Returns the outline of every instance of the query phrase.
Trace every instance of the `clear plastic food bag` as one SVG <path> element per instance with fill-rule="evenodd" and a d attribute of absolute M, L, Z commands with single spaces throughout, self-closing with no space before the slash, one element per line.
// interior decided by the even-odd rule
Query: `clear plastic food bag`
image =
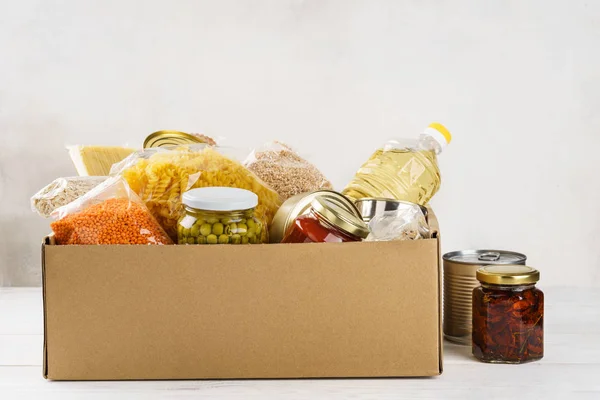
<path fill-rule="evenodd" d="M 82 196 L 98 185 L 106 180 L 107 176 L 87 176 L 85 177 L 62 177 L 55 180 L 43 188 L 31 197 L 31 206 L 32 210 L 41 216 L 48 218 L 54 210 L 71 202 Z"/>
<path fill-rule="evenodd" d="M 184 192 L 193 188 L 217 186 L 234 187 L 250 190 L 258 195 L 259 203 L 255 210 L 255 216 L 263 221 L 268 226 L 281 203 L 280 196 L 263 182 L 253 173 L 236 161 L 223 155 L 219 149 L 209 146 L 196 145 L 167 148 L 154 148 L 136 152 L 120 163 L 114 165 L 110 175 L 119 175 L 125 178 L 129 185 L 141 198 L 154 216 L 173 240 L 177 240 L 177 222 L 183 212 L 182 197 Z M 268 229 L 263 229 L 263 242 L 268 242 Z"/>
<path fill-rule="evenodd" d="M 136 150 L 132 148 L 116 146 L 84 145 L 74 145 L 66 147 L 73 162 L 79 176 L 93 176 L 108 175 L 113 164 L 121 161 Z"/>
<path fill-rule="evenodd" d="M 415 240 L 430 237 L 429 228 L 425 216 L 419 207 L 411 207 L 385 211 L 380 214 L 374 216 L 369 223 L 369 227 L 370 235 L 364 240 L 371 241 Z"/>
<path fill-rule="evenodd" d="M 300 156 L 288 146 L 279 142 L 270 142 L 252 151 L 245 161 L 244 165 L 278 193 L 284 201 L 297 194 L 311 192 L 320 189 L 331 189 L 332 185 L 322 173 L 312 164 Z"/>
<path fill-rule="evenodd" d="M 51 216 L 56 220 L 50 224 L 57 244 L 62 245 L 136 244 L 173 244 L 171 240 L 150 213 L 140 198 L 130 188 L 125 180 L 121 177 L 112 177 L 97 186 L 78 199 L 55 210 Z"/>

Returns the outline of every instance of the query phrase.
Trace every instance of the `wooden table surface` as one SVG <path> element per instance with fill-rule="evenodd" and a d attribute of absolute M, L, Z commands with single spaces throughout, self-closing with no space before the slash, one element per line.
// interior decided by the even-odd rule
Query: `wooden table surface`
<path fill-rule="evenodd" d="M 146 399 L 164 398 L 259 399 L 422 399 L 437 398 L 460 399 L 573 399 L 600 399 L 600 289 L 542 288 L 546 296 L 545 325 L 545 357 L 541 361 L 522 365 L 495 365 L 480 363 L 471 357 L 470 348 L 445 343 L 444 373 L 440 377 L 413 379 L 349 379 L 281 380 L 192 381 L 76 382 L 56 382 L 43 380 L 41 367 L 43 332 L 41 288 L 0 288 L 0 399 Z"/>

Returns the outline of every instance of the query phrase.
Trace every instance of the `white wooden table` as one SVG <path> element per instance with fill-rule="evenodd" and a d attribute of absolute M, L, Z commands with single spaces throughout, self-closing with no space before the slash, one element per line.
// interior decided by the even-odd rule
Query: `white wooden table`
<path fill-rule="evenodd" d="M 600 400 L 600 289 L 542 288 L 546 295 L 545 326 L 545 358 L 539 362 L 520 365 L 493 365 L 481 363 L 471 357 L 469 348 L 445 343 L 445 372 L 440 377 L 416 379 L 362 379 L 196 381 L 89 382 L 59 382 L 47 381 L 42 378 L 42 305 L 40 288 L 0 288 L 0 399 L 121 399 L 189 398 L 276 399 L 396 399 L 400 398 L 503 399 L 513 398 L 526 400 L 551 398 L 564 399 L 578 398 Z"/>

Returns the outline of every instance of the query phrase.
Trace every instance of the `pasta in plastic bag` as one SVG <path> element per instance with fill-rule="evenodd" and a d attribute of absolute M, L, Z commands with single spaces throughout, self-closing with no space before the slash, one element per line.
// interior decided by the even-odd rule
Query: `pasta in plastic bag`
<path fill-rule="evenodd" d="M 220 153 L 215 147 L 196 145 L 167 148 L 158 148 L 148 149 L 135 153 L 120 163 L 114 165 L 110 174 L 123 176 L 131 187 L 141 198 L 154 216 L 173 240 L 177 239 L 177 222 L 183 211 L 182 196 L 184 192 L 193 188 L 216 186 L 235 187 L 249 190 L 258 195 L 259 203 L 255 210 L 255 216 L 268 225 L 281 204 L 281 200 L 278 194 L 267 186 L 255 175 L 239 163 Z M 268 232 L 267 228 L 263 232 L 263 242 L 268 242 Z"/>
<path fill-rule="evenodd" d="M 48 218 L 54 210 L 71 202 L 82 196 L 95 187 L 106 180 L 107 176 L 86 176 L 82 177 L 63 177 L 55 180 L 43 188 L 31 197 L 31 205 L 32 211 L 36 212 L 41 216 Z"/>
<path fill-rule="evenodd" d="M 57 244 L 62 245 L 136 244 L 169 244 L 173 243 L 166 233 L 152 216 L 140 198 L 130 188 L 125 180 L 121 177 L 111 177 L 78 199 L 55 210 L 51 216 L 56 220 L 50 224 Z"/>
<path fill-rule="evenodd" d="M 279 142 L 272 142 L 266 144 L 252 152 L 245 161 L 244 165 L 278 193 L 284 201 L 297 194 L 311 192 L 320 189 L 332 189 L 332 185 L 322 173 L 312 164 L 300 156 L 288 146 Z"/>

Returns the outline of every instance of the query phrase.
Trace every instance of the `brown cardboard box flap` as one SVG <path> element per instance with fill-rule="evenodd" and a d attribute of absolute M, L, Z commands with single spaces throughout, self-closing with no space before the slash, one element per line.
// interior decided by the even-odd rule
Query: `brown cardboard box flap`
<path fill-rule="evenodd" d="M 294 244 L 239 246 L 56 246 L 47 241 L 43 249 L 44 316 L 45 324 L 44 376 L 51 379 L 68 380 L 261 378 L 431 376 L 441 374 L 440 281 L 438 239 L 416 241 L 330 244 Z"/>

